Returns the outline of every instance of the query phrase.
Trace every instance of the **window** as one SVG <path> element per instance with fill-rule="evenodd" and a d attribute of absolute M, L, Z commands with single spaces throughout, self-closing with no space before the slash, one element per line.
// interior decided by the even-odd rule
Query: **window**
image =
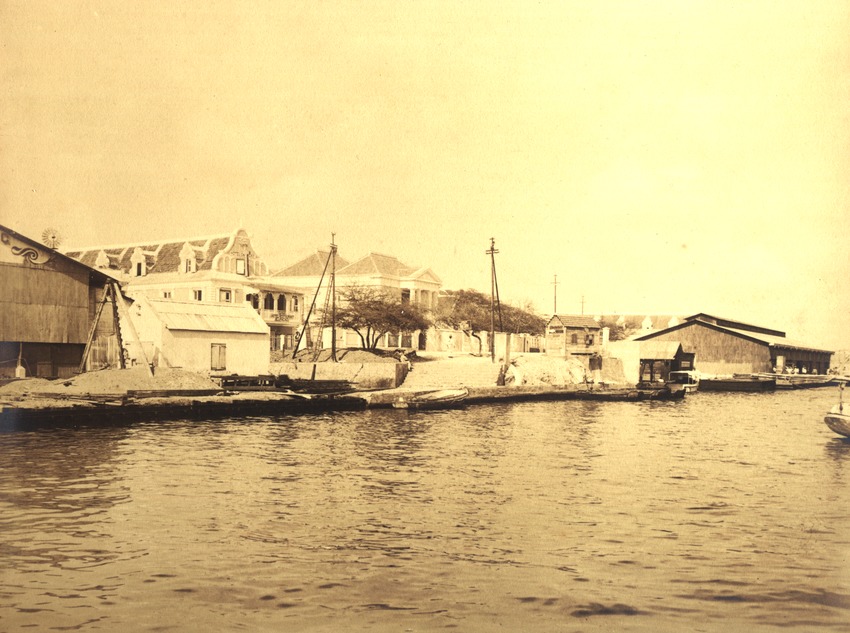
<path fill-rule="evenodd" d="M 246 261 L 243 259 L 236 259 L 236 273 L 242 275 L 246 275 Z"/>
<path fill-rule="evenodd" d="M 277 303 L 277 310 L 280 311 L 285 311 L 286 309 L 286 299 L 285 295 L 281 294 L 278 298 Z"/>
<path fill-rule="evenodd" d="M 136 264 L 136 267 L 135 276 L 142 276 L 143 274 L 143 264 L 140 262 Z"/>
<path fill-rule="evenodd" d="M 190 259 L 185 259 L 184 262 L 184 272 L 188 272 L 186 273 L 192 272 L 192 263 Z"/>
<path fill-rule="evenodd" d="M 401 303 L 404 304 L 409 304 L 411 299 L 411 293 L 409 289 L 403 289 L 401 292 Z"/>
<path fill-rule="evenodd" d="M 293 312 L 298 312 L 299 308 L 299 301 L 298 296 L 293 296 L 291 302 L 291 308 Z"/>
<path fill-rule="evenodd" d="M 232 301 L 232 294 L 230 289 L 226 289 L 222 288 L 219 293 L 219 301 L 222 302 L 228 302 L 228 303 Z"/>
<path fill-rule="evenodd" d="M 170 299 L 172 298 L 172 294 L 171 291 L 163 291 L 162 294 L 162 298 L 166 299 Z"/>
<path fill-rule="evenodd" d="M 226 370 L 226 344 L 218 343 L 211 343 L 211 370 Z"/>
<path fill-rule="evenodd" d="M 266 310 L 274 310 L 275 306 L 275 302 L 273 294 L 266 294 L 264 299 L 264 303 L 263 308 Z"/>
<path fill-rule="evenodd" d="M 193 296 L 195 301 L 203 301 L 203 291 L 199 289 L 195 289 L 194 291 L 193 289 Z"/>
<path fill-rule="evenodd" d="M 576 333 L 573 333 L 571 336 L 571 344 L 577 344 L 578 342 L 578 338 Z"/>

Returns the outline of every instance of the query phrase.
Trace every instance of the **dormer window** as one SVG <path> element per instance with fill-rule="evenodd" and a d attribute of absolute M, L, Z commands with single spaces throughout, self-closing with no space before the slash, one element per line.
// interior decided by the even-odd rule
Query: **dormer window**
<path fill-rule="evenodd" d="M 105 252 L 102 249 L 98 254 L 94 265 L 98 268 L 107 268 L 110 266 L 110 262 L 109 258 Z"/>
<path fill-rule="evenodd" d="M 188 242 L 183 245 L 180 254 L 180 273 L 193 273 L 197 271 L 197 264 L 195 251 Z"/>
<path fill-rule="evenodd" d="M 246 260 L 244 259 L 240 258 L 236 260 L 236 273 L 240 275 L 246 275 Z"/>
<path fill-rule="evenodd" d="M 136 247 L 134 250 L 130 260 L 132 273 L 136 277 L 144 276 L 147 272 L 146 268 L 147 262 L 144 253 L 140 247 Z"/>

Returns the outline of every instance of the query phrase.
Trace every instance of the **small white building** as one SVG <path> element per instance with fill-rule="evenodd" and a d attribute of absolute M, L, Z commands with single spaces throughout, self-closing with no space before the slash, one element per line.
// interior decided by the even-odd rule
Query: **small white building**
<path fill-rule="evenodd" d="M 269 341 L 269 327 L 258 313 L 247 303 L 220 304 L 151 299 L 143 296 L 136 300 L 129 312 L 143 350 L 134 344 L 130 346 L 130 358 L 138 363 L 151 362 L 155 365 L 178 368 L 209 375 L 256 375 L 268 373 L 270 360 Z"/>

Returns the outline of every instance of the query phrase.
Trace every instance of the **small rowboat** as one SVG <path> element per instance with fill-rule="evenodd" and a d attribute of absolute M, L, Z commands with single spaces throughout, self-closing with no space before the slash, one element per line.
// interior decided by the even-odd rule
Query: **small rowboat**
<path fill-rule="evenodd" d="M 842 405 L 835 405 L 825 417 L 824 420 L 828 427 L 837 434 L 842 435 L 846 437 L 850 437 L 850 414 L 844 412 Z"/>
<path fill-rule="evenodd" d="M 392 404 L 393 408 L 418 410 L 429 409 L 441 409 L 461 406 L 468 395 L 468 389 L 448 389 L 414 393 L 408 396 L 399 396 Z"/>
<path fill-rule="evenodd" d="M 850 413 L 846 412 L 843 405 L 843 397 L 844 383 L 842 382 L 839 387 L 840 391 L 839 405 L 835 405 L 825 417 L 824 421 L 831 430 L 838 434 L 846 437 L 850 437 Z"/>

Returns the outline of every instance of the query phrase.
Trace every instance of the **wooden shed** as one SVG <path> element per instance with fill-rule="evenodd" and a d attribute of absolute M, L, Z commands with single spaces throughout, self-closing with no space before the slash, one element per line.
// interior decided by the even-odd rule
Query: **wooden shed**
<path fill-rule="evenodd" d="M 91 340 L 100 352 L 91 356 L 91 362 L 110 365 L 119 361 L 121 350 L 115 319 L 107 319 L 95 330 L 93 326 L 106 289 L 112 278 L 0 224 L 0 378 L 31 376 L 50 378 L 63 378 L 72 376 L 79 371 L 87 341 Z"/>
<path fill-rule="evenodd" d="M 590 316 L 578 315 L 553 315 L 548 322 L 546 328 L 546 350 L 549 355 L 584 355 L 601 354 L 602 348 L 602 329 L 599 323 Z"/>
<path fill-rule="evenodd" d="M 739 373 L 743 374 L 794 370 L 807 373 L 824 374 L 829 369 L 832 352 L 787 339 L 784 332 L 759 326 L 701 313 L 686 318 L 681 324 L 634 339 L 640 341 L 675 341 L 680 342 L 684 351 L 694 355 L 694 368 L 704 374 L 723 376 Z"/>

